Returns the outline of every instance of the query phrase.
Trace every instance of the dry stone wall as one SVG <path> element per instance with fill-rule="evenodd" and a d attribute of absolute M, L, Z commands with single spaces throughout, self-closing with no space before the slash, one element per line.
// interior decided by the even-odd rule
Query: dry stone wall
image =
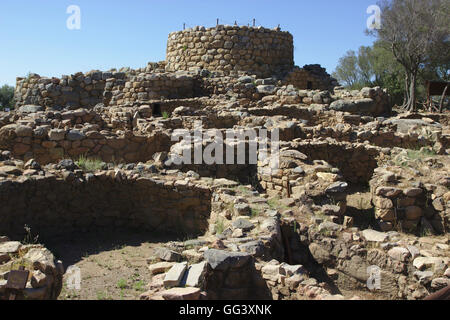
<path fill-rule="evenodd" d="M 210 189 L 185 182 L 166 181 L 155 178 L 141 178 L 126 180 L 115 174 L 111 176 L 107 172 L 78 176 L 77 173 L 68 175 L 63 179 L 51 174 L 15 181 L 8 180 L 0 182 L 0 197 L 2 205 L 0 209 L 0 233 L 13 237 L 21 237 L 25 223 L 43 238 L 85 231 L 98 231 L 113 228 L 129 228 L 152 231 L 168 231 L 181 235 L 195 235 L 204 233 L 207 229 L 211 206 L 211 194 Z"/>
<path fill-rule="evenodd" d="M 233 71 L 242 71 L 264 77 L 269 77 L 275 74 L 288 72 L 294 67 L 293 54 L 293 38 L 290 33 L 260 27 L 256 28 L 251 27 L 225 26 L 220 25 L 214 28 L 199 27 L 169 34 L 167 49 L 167 71 L 205 69 L 219 71 L 229 74 Z"/>
<path fill-rule="evenodd" d="M 65 108 L 75 109 L 80 108 L 92 108 L 98 104 L 111 105 L 132 104 L 138 102 L 144 102 L 154 99 L 161 99 L 190 98 L 194 96 L 193 77 L 185 73 L 161 73 L 147 72 L 138 74 L 121 72 L 104 72 L 96 71 L 84 74 L 80 73 L 60 78 L 48 78 L 33 74 L 26 78 L 17 78 L 15 93 L 16 107 L 25 111 L 30 110 L 29 105 L 58 109 Z"/>
<path fill-rule="evenodd" d="M 63 129 L 53 128 L 49 126 L 39 126 L 33 127 L 22 125 L 11 124 L 0 128 L 0 148 L 10 150 L 15 158 L 24 160 L 35 159 L 41 164 L 45 164 L 67 158 L 76 158 L 83 155 L 100 159 L 104 161 L 109 161 L 144 162 L 149 160 L 155 152 L 169 150 L 171 143 L 169 135 L 160 131 L 156 131 L 147 136 L 136 135 L 130 131 L 122 132 L 122 134 L 115 134 L 103 130 L 100 132 L 91 127 L 87 126 L 80 128 L 67 128 Z"/>

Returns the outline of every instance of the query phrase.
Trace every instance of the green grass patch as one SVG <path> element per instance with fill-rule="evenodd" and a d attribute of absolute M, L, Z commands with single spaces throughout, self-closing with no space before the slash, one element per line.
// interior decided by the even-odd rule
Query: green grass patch
<path fill-rule="evenodd" d="M 288 208 L 286 205 L 282 204 L 279 198 L 277 197 L 273 197 L 275 198 L 268 199 L 267 204 L 269 205 L 270 209 L 275 210 L 279 210 L 279 209 L 283 210 L 287 210 Z"/>
<path fill-rule="evenodd" d="M 219 219 L 216 224 L 215 227 L 216 234 L 221 234 L 224 230 L 225 228 L 224 221 L 223 219 Z"/>
<path fill-rule="evenodd" d="M 430 148 L 422 148 L 419 150 L 408 150 L 407 153 L 407 157 L 412 160 L 420 160 L 427 157 L 435 156 L 436 154 L 436 152 Z"/>
<path fill-rule="evenodd" d="M 253 218 L 258 217 L 261 213 L 260 209 L 255 208 L 251 208 L 251 217 Z"/>
<path fill-rule="evenodd" d="M 117 286 L 119 289 L 123 289 L 127 288 L 127 283 L 126 279 L 120 279 L 117 284 Z"/>
<path fill-rule="evenodd" d="M 104 164 L 104 162 L 99 159 L 93 158 L 89 158 L 83 155 L 82 154 L 75 162 L 79 168 L 85 172 L 95 172 L 101 170 Z"/>

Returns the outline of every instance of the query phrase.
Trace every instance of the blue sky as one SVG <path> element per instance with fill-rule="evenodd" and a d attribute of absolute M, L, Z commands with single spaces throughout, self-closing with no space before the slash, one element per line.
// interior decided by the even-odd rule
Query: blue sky
<path fill-rule="evenodd" d="M 362 45 L 370 45 L 374 39 L 365 35 L 366 21 L 370 15 L 366 13 L 368 6 L 375 4 L 376 0 L 225 0 L 84 0 L 0 0 L 0 85 L 6 83 L 14 86 L 16 76 L 25 76 L 29 71 L 45 76 L 57 76 L 95 69 L 105 70 L 127 66 L 134 68 L 144 67 L 148 62 L 164 60 L 168 33 L 182 29 L 184 22 L 189 28 L 197 25 L 214 26 L 218 17 L 221 24 L 249 24 L 255 17 L 257 25 L 272 28 L 280 24 L 282 29 L 293 33 L 295 44 L 295 63 L 300 66 L 307 64 L 318 63 L 327 68 L 328 73 L 333 72 L 339 58 L 349 49 L 356 49 Z M 81 30 L 69 30 L 66 26 L 66 22 L 70 15 L 65 12 L 70 5 L 78 5 L 81 10 Z"/>

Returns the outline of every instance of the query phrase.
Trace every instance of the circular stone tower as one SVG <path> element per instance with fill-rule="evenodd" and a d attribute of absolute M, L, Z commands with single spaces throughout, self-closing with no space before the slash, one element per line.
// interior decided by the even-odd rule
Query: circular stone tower
<path fill-rule="evenodd" d="M 212 71 L 219 71 L 229 74 L 235 71 L 241 71 L 261 77 L 268 77 L 279 74 L 285 74 L 293 69 L 294 65 L 293 52 L 293 36 L 288 32 L 257 27 L 222 26 L 220 25 L 214 28 L 197 27 L 190 29 L 169 34 L 166 59 L 167 65 L 167 71 L 206 69 Z"/>

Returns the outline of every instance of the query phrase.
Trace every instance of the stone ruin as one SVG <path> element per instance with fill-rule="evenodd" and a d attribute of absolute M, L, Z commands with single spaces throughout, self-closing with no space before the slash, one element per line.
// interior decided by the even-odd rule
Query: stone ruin
<path fill-rule="evenodd" d="M 169 34 L 166 61 L 148 64 L 145 68 L 87 72 L 51 79 L 32 74 L 25 78 L 18 78 L 15 94 L 16 110 L 0 113 L 0 234 L 5 235 L 0 244 L 0 299 L 5 299 L 9 271 L 22 264 L 31 271 L 29 282 L 17 298 L 32 299 L 57 299 L 61 291 L 64 266 L 45 246 L 11 241 L 24 238 L 23 226 L 28 225 L 45 241 L 57 238 L 69 243 L 73 237 L 90 232 L 101 234 L 107 230 L 122 233 L 140 230 L 150 237 L 158 232 L 189 240 L 167 242 L 150 256 L 148 271 L 152 277 L 140 299 L 213 299 L 420 299 L 449 285 L 449 233 L 450 201 L 449 114 L 399 114 L 392 110 L 389 95 L 381 88 L 367 88 L 357 91 L 345 90 L 318 65 L 294 66 L 292 34 L 263 28 L 219 26 L 214 28 L 199 27 Z M 180 128 L 194 133 L 198 120 L 202 123 L 202 133 L 214 128 L 223 133 L 232 129 L 279 129 L 280 149 L 279 171 L 268 170 L 269 162 L 225 164 L 176 164 L 168 160 L 188 146 L 171 138 Z M 381 286 L 375 289 L 366 287 L 374 266 L 381 274 Z M 83 166 L 81 158 L 94 160 L 95 168 Z M 239 141 L 245 145 L 248 153 L 248 141 Z"/>

